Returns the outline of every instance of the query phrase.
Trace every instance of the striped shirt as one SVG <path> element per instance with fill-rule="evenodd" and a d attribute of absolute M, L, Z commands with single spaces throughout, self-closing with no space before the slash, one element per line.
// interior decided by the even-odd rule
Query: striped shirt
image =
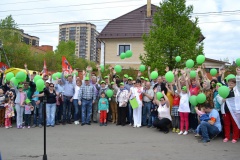
<path fill-rule="evenodd" d="M 96 99 L 96 94 L 94 86 L 90 85 L 85 85 L 85 84 L 81 86 L 79 92 L 78 96 L 78 100 L 81 101 L 83 99 L 89 100 L 91 99 L 95 101 Z"/>

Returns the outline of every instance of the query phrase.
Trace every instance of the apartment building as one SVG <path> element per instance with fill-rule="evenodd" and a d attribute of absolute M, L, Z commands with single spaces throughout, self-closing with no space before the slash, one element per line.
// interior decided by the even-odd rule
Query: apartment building
<path fill-rule="evenodd" d="M 39 37 L 29 35 L 29 34 L 24 33 L 24 30 L 21 29 L 19 30 L 22 37 L 21 36 L 21 41 L 29 45 L 34 46 L 39 46 L 39 39 L 40 41 Z"/>
<path fill-rule="evenodd" d="M 97 39 L 98 33 L 96 30 L 96 26 L 93 24 L 85 22 L 81 22 L 79 23 L 68 23 L 59 25 L 59 42 L 62 41 L 75 41 L 76 45 L 75 50 L 75 55 L 80 58 L 84 58 L 84 59 L 96 62 L 98 62 L 97 47 Z"/>

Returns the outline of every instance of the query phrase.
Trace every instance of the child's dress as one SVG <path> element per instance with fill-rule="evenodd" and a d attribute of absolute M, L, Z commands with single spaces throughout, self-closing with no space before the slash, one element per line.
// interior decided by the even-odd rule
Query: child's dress
<path fill-rule="evenodd" d="M 5 127 L 8 128 L 12 126 L 11 123 L 11 117 L 16 116 L 14 114 L 14 110 L 12 104 L 7 103 L 4 105 L 5 109 Z"/>
<path fill-rule="evenodd" d="M 25 126 L 29 126 L 27 127 L 30 128 L 31 122 L 31 106 L 29 105 L 25 105 Z"/>

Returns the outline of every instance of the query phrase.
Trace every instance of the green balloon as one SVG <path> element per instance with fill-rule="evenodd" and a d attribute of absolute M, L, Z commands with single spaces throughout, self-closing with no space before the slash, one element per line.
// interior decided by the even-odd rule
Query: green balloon
<path fill-rule="evenodd" d="M 57 72 L 57 77 L 60 78 L 61 78 L 62 74 L 61 72 Z"/>
<path fill-rule="evenodd" d="M 124 52 L 120 54 L 120 58 L 123 59 L 127 58 L 126 57 L 126 52 L 125 54 Z"/>
<path fill-rule="evenodd" d="M 116 65 L 114 68 L 114 70 L 118 73 L 120 73 L 122 71 L 122 67 L 120 65 Z"/>
<path fill-rule="evenodd" d="M 192 106 L 196 106 L 198 104 L 197 100 L 197 96 L 194 95 L 190 97 L 189 100 Z"/>
<path fill-rule="evenodd" d="M 105 66 L 101 65 L 100 64 L 101 72 L 104 72 L 104 67 Z"/>
<path fill-rule="evenodd" d="M 10 72 L 6 74 L 6 80 L 8 81 L 12 80 L 10 79 L 14 77 L 14 73 Z"/>
<path fill-rule="evenodd" d="M 180 62 L 181 61 L 181 57 L 179 56 L 178 56 L 175 58 L 176 62 Z"/>
<path fill-rule="evenodd" d="M 38 82 L 36 81 L 43 78 L 39 75 L 36 75 L 34 78 L 34 83 Z"/>
<path fill-rule="evenodd" d="M 78 71 L 77 71 L 73 73 L 72 74 L 73 77 L 75 75 L 78 76 Z"/>
<path fill-rule="evenodd" d="M 133 54 L 131 50 L 127 50 L 126 53 L 126 58 L 128 58 L 132 57 Z"/>
<path fill-rule="evenodd" d="M 24 82 L 25 81 L 27 76 L 26 73 L 22 72 L 24 71 L 19 71 L 16 75 L 16 79 L 20 82 Z"/>
<path fill-rule="evenodd" d="M 218 94 L 223 98 L 227 98 L 230 92 L 230 89 L 226 86 L 222 86 L 218 88 Z"/>
<path fill-rule="evenodd" d="M 150 76 L 152 80 L 153 80 L 157 79 L 158 75 L 158 72 L 156 71 L 152 71 L 154 72 L 151 72 Z"/>
<path fill-rule="evenodd" d="M 58 73 L 54 73 L 53 75 L 52 73 L 52 79 L 55 80 L 56 80 L 57 74 Z"/>
<path fill-rule="evenodd" d="M 197 95 L 197 99 L 196 97 L 198 103 L 201 104 L 205 102 L 206 100 L 206 95 L 203 93 L 201 93 Z"/>
<path fill-rule="evenodd" d="M 236 61 L 237 66 L 240 67 L 240 59 L 239 57 Z"/>
<path fill-rule="evenodd" d="M 45 83 L 42 79 L 38 79 L 36 82 L 36 87 L 39 88 L 44 88 Z"/>
<path fill-rule="evenodd" d="M 144 72 L 146 68 L 145 65 L 140 65 L 139 70 L 142 72 Z"/>
<path fill-rule="evenodd" d="M 38 87 L 37 86 L 37 91 L 41 92 L 41 90 L 42 92 L 45 87 L 45 84 L 44 86 Z"/>
<path fill-rule="evenodd" d="M 196 72 L 197 71 L 193 70 L 191 71 L 190 72 L 190 78 L 195 78 L 196 76 Z"/>
<path fill-rule="evenodd" d="M 190 59 L 186 61 L 186 67 L 188 68 L 192 68 L 194 65 L 194 61 L 191 59 Z"/>
<path fill-rule="evenodd" d="M 14 77 L 9 80 L 15 85 L 13 86 L 17 86 L 19 82 L 16 78 L 17 77 Z"/>
<path fill-rule="evenodd" d="M 198 65 L 199 63 L 200 65 L 204 63 L 205 61 L 205 56 L 203 55 L 198 55 L 196 59 Z"/>
<path fill-rule="evenodd" d="M 106 91 L 106 94 L 109 99 L 110 98 L 113 96 L 113 90 L 109 89 Z"/>
<path fill-rule="evenodd" d="M 210 74 L 213 76 L 217 75 L 217 69 L 213 68 L 210 70 Z"/>
<path fill-rule="evenodd" d="M 160 100 L 163 96 L 164 95 L 160 92 L 157 92 L 156 95 L 158 100 Z"/>
<path fill-rule="evenodd" d="M 165 78 L 167 82 L 172 83 L 174 80 L 174 75 L 172 71 L 168 71 L 165 75 Z"/>

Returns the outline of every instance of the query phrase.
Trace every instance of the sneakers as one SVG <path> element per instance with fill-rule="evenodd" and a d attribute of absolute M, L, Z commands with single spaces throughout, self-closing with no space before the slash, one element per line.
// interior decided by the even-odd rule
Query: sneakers
<path fill-rule="evenodd" d="M 39 128 L 42 128 L 42 126 L 43 125 L 39 124 Z"/>
<path fill-rule="evenodd" d="M 32 127 L 28 126 L 28 130 L 29 129 Z"/>
<path fill-rule="evenodd" d="M 177 127 L 176 132 L 177 133 L 181 132 L 180 131 Z"/>
<path fill-rule="evenodd" d="M 177 134 L 180 135 L 184 134 L 183 133 L 183 131 L 181 131 Z"/>
<path fill-rule="evenodd" d="M 232 138 L 232 143 L 237 143 L 237 140 L 233 139 Z"/>
<path fill-rule="evenodd" d="M 100 126 L 103 126 L 103 123 L 100 123 Z"/>
<path fill-rule="evenodd" d="M 4 127 L 7 129 L 9 129 L 9 127 L 7 126 Z"/>
<path fill-rule="evenodd" d="M 200 137 L 200 135 L 199 134 L 195 134 L 195 137 Z"/>
<path fill-rule="evenodd" d="M 188 133 L 188 131 L 186 131 L 182 134 L 185 135 L 189 134 Z"/>
<path fill-rule="evenodd" d="M 226 142 L 224 143 L 228 142 L 228 138 L 226 138 L 222 140 L 224 141 L 222 142 Z"/>
<path fill-rule="evenodd" d="M 172 132 L 175 133 L 176 131 L 175 127 L 174 129 L 173 127 Z"/>
<path fill-rule="evenodd" d="M 107 126 L 107 123 L 104 123 L 104 126 Z"/>
<path fill-rule="evenodd" d="M 78 121 L 74 121 L 74 124 L 77 125 L 80 123 Z"/>
<path fill-rule="evenodd" d="M 34 124 L 33 123 L 32 128 L 35 128 L 37 126 Z"/>

